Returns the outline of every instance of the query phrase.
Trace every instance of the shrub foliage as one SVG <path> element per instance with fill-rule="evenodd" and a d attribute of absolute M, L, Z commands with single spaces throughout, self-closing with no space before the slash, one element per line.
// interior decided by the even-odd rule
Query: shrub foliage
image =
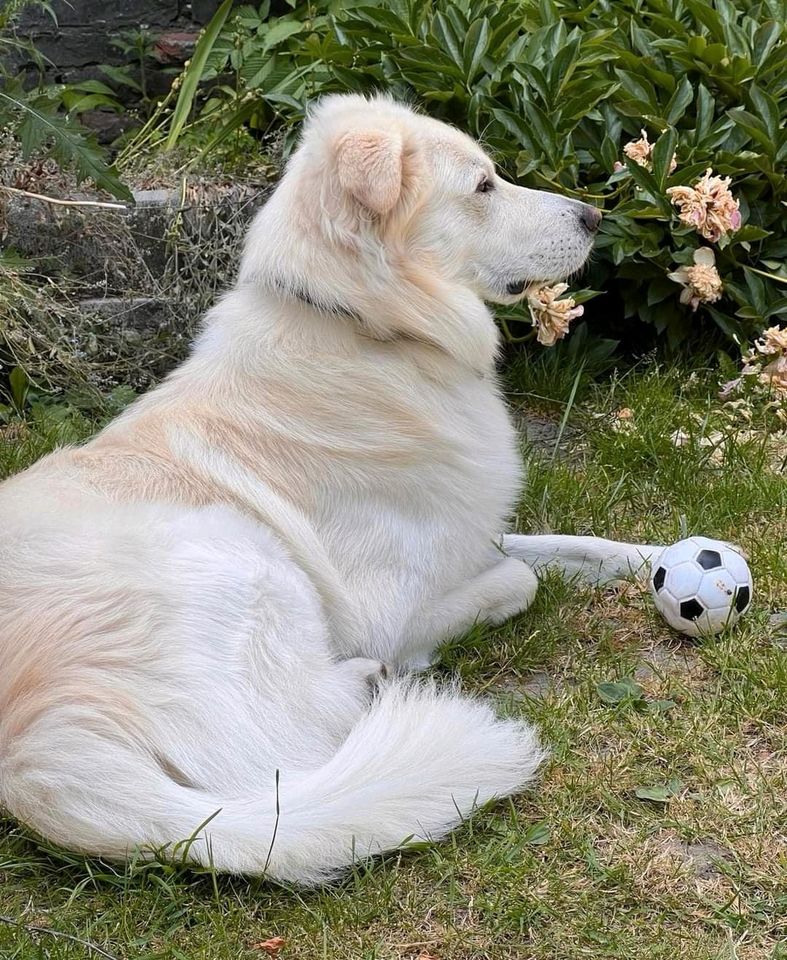
<path fill-rule="evenodd" d="M 430 113 L 465 128 L 488 145 L 504 174 L 525 185 L 563 192 L 602 206 L 606 214 L 590 279 L 593 286 L 608 293 L 594 305 L 648 322 L 674 345 L 702 327 L 701 318 L 709 318 L 729 337 L 743 341 L 787 312 L 787 290 L 784 169 L 787 147 L 784 119 L 787 84 L 787 4 L 781 0 L 733 3 L 729 0 L 539 0 L 432 0 L 393 0 L 367 5 L 312 2 L 280 16 L 271 16 L 269 3 L 232 9 L 228 0 L 219 11 L 220 29 L 208 28 L 181 86 L 169 131 L 170 147 L 190 114 L 190 131 L 209 128 L 208 149 L 242 125 L 265 129 L 272 121 L 300 121 L 308 100 L 325 92 L 386 90 L 421 104 Z M 740 204 L 742 227 L 712 244 L 723 287 L 722 299 L 693 306 L 680 302 L 681 286 L 667 275 L 693 263 L 695 250 L 709 243 L 681 221 L 665 190 L 672 186 L 693 185 L 710 167 L 715 175 L 732 177 L 731 191 Z M 623 144 L 639 137 L 644 128 L 655 145 L 648 168 L 622 156 Z"/>

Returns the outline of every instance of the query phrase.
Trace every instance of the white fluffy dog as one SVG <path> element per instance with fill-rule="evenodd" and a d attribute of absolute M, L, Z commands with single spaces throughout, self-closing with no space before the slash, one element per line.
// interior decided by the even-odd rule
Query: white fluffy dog
<path fill-rule="evenodd" d="M 284 177 L 250 229 L 237 283 L 212 310 L 188 361 L 85 446 L 55 452 L 0 488 L 0 805 L 50 839 L 91 854 L 121 858 L 135 848 L 163 848 L 214 867 L 303 883 L 319 883 L 360 857 L 447 832 L 481 803 L 522 789 L 543 757 L 526 724 L 497 718 L 485 704 L 401 675 L 431 664 L 438 644 L 482 621 L 497 624 L 529 607 L 537 587 L 532 565 L 557 560 L 567 569 L 609 579 L 639 565 L 657 550 L 590 539 L 501 535 L 521 489 L 518 444 L 495 377 L 498 333 L 485 301 L 513 303 L 532 282 L 556 280 L 583 266 L 601 215 L 582 203 L 521 188 L 502 180 L 480 147 L 462 133 L 385 99 L 336 96 L 322 101 L 309 118 Z"/>

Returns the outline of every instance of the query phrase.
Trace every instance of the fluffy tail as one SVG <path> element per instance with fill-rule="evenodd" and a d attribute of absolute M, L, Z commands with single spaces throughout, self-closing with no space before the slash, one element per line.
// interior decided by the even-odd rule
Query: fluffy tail
<path fill-rule="evenodd" d="M 223 871 L 253 874 L 309 885 L 329 879 L 358 859 L 405 845 L 409 840 L 441 837 L 488 800 L 518 791 L 527 783 L 544 756 L 530 727 L 520 722 L 498 719 L 488 705 L 425 685 L 395 681 L 387 685 L 329 762 L 314 771 L 289 775 L 285 769 L 271 784 L 250 786 L 247 796 L 222 796 L 178 783 L 150 754 L 102 736 L 101 731 L 65 722 L 31 730 L 0 772 L 0 798 L 12 813 L 50 838 L 92 854 L 121 858 L 133 847 L 171 845 L 193 836 L 193 841 L 179 846 L 172 853 Z"/>

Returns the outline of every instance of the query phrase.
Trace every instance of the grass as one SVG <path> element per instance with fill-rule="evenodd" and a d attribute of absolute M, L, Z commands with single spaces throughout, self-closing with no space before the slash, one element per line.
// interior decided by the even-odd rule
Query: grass
<path fill-rule="evenodd" d="M 787 496 L 783 447 L 757 423 L 742 433 L 720 412 L 712 374 L 686 375 L 655 366 L 596 382 L 522 363 L 513 368 L 510 385 L 515 406 L 537 410 L 542 422 L 558 424 L 577 385 L 559 446 L 529 450 L 528 490 L 521 503 L 518 527 L 668 541 L 695 531 L 736 541 L 749 552 L 755 583 L 755 607 L 737 629 L 712 641 L 688 642 L 671 633 L 655 614 L 645 590 L 632 583 L 618 590 L 590 591 L 548 576 L 532 611 L 496 631 L 480 630 L 446 647 L 439 673 L 460 676 L 466 686 L 539 724 L 553 756 L 532 793 L 481 812 L 447 841 L 358 867 L 340 885 L 303 893 L 258 881 L 200 874 L 157 863 L 110 865 L 47 847 L 10 821 L 0 821 L 0 915 L 84 940 L 72 941 L 0 922 L 0 956 L 9 960 L 67 960 L 100 956 L 85 941 L 128 960 L 240 960 L 267 956 L 263 942 L 282 936 L 281 960 L 562 960 L 568 958 L 776 960 L 787 957 L 787 646 L 768 616 L 787 607 Z M 0 440 L 0 471 L 17 470 L 60 441 L 84 436 L 91 427 L 77 416 L 55 419 L 41 411 L 32 425 Z M 634 693 L 611 703 L 598 684 L 632 677 Z M 689 434 L 688 444 L 676 449 L 669 436 L 680 428 Z"/>

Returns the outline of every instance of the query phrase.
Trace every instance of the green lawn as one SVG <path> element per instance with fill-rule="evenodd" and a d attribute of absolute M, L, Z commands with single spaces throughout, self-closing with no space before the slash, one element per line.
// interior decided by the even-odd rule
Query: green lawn
<path fill-rule="evenodd" d="M 787 642 L 769 616 L 787 607 L 787 493 L 784 440 L 763 430 L 756 412 L 752 423 L 722 415 L 713 376 L 649 368 L 595 384 L 575 383 L 574 374 L 520 363 L 511 375 L 512 403 L 538 412 L 545 433 L 567 413 L 559 445 L 530 448 L 529 486 L 517 518 L 520 529 L 671 541 L 689 532 L 734 540 L 748 551 L 756 585 L 754 609 L 735 632 L 710 641 L 689 643 L 664 628 L 641 585 L 591 592 L 549 576 L 532 611 L 497 631 L 479 631 L 447 647 L 439 671 L 539 724 L 553 756 L 532 793 L 483 811 L 446 842 L 371 863 L 324 891 L 301 892 L 237 878 L 217 877 L 150 863 L 119 867 L 49 849 L 10 821 L 0 821 L 0 955 L 25 960 L 95 957 L 227 960 L 268 956 L 261 943 L 282 936 L 281 960 L 472 960 L 611 958 L 681 960 L 787 958 Z M 49 420 L 5 432 L 0 444 L 3 471 L 17 470 L 49 446 L 90 429 L 79 419 Z M 641 693 L 608 704 L 596 685 L 629 676 Z M 9 917 L 99 946 L 10 925 Z M 638 789 L 664 787 L 665 803 L 639 798 Z M 669 439 L 680 428 L 690 437 L 679 449 Z"/>

